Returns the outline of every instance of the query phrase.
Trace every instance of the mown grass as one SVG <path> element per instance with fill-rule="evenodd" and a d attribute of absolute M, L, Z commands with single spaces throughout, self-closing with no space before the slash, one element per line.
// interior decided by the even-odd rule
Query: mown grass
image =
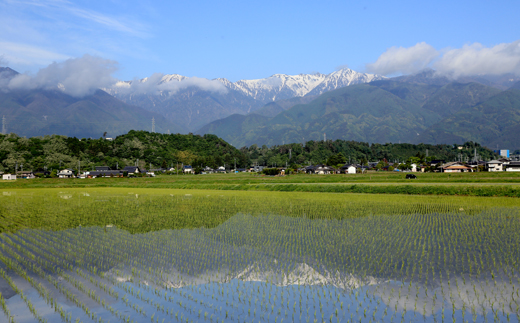
<path fill-rule="evenodd" d="M 493 207 L 519 208 L 520 203 L 519 199 L 473 197 L 439 196 L 386 195 L 317 193 L 301 192 L 285 192 L 206 190 L 195 190 L 114 188 L 48 188 L 46 189 L 21 189 L 3 190 L 0 194 L 0 232 L 19 230 L 25 228 L 40 228 L 58 230 L 83 226 L 113 225 L 131 232 L 145 232 L 166 229 L 195 228 L 204 227 L 208 228 L 217 226 L 238 213 L 255 215 L 266 214 L 273 214 L 314 219 L 341 219 L 383 214 L 423 214 L 435 212 L 456 212 L 463 211 L 468 215 Z"/>

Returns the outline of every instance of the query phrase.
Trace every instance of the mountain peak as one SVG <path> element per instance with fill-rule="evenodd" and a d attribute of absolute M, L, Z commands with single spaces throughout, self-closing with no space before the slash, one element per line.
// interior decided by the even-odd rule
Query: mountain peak
<path fill-rule="evenodd" d="M 0 67 L 0 79 L 11 79 L 20 73 L 8 67 Z"/>

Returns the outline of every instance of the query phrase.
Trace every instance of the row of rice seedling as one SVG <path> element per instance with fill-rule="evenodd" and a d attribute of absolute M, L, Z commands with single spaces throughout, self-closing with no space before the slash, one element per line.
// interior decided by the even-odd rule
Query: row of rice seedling
<path fill-rule="evenodd" d="M 281 214 L 293 217 L 302 217 L 314 219 L 339 219 L 384 214 L 416 214 L 456 212 L 463 211 L 467 214 L 477 214 L 486 208 L 500 206 L 511 207 L 519 204 L 515 199 L 499 198 L 495 199 L 446 197 L 357 195 L 302 193 L 246 192 L 195 191 L 163 190 L 101 189 L 97 190 L 77 189 L 60 190 L 55 188 L 45 190 L 26 190 L 10 191 L 8 195 L 0 195 L 0 232 L 12 232 L 24 228 L 43 228 L 55 230 L 95 225 L 101 226 L 111 224 L 134 233 L 170 229 L 215 227 L 223 223 L 236 213 L 261 214 Z"/>
<path fill-rule="evenodd" d="M 74 306 L 82 311 L 81 320 L 137 322 L 235 322 L 316 322 L 468 320 L 519 321 L 518 234 L 520 220 L 517 208 L 487 208 L 479 212 L 449 204 L 428 205 L 410 203 L 396 210 L 404 212 L 378 212 L 365 203 L 352 203 L 353 216 L 333 213 L 335 209 L 316 203 L 283 205 L 288 216 L 275 213 L 241 212 L 228 216 L 226 221 L 212 228 L 165 230 L 134 234 L 113 226 L 81 227 L 59 231 L 27 229 L 1 235 L 2 261 L 27 280 L 46 282 L 49 291 L 41 295 L 56 300 L 60 294 L 63 301 L 52 301 L 69 309 Z M 173 218 L 196 204 L 223 201 L 205 196 L 170 195 L 158 198 L 132 194 L 131 197 L 113 196 L 121 208 L 134 207 L 133 211 L 152 211 L 154 202 L 165 202 L 154 207 L 172 213 Z M 218 196 L 227 202 L 218 206 L 235 213 L 234 197 Z M 348 212 L 347 201 L 334 201 L 330 204 L 345 205 L 339 211 Z M 237 197 L 238 205 L 247 199 Z M 65 321 L 74 319 L 63 315 Z"/>

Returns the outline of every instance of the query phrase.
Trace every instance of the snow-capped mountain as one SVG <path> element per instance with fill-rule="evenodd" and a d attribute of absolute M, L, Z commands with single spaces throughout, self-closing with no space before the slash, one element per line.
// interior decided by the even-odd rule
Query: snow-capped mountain
<path fill-rule="evenodd" d="M 271 102 L 309 95 L 315 96 L 331 90 L 355 84 L 364 83 L 385 78 L 382 76 L 356 72 L 350 69 L 342 69 L 329 74 L 302 74 L 296 75 L 276 74 L 267 78 L 232 82 L 224 78 L 211 79 L 188 77 L 176 74 L 155 74 L 147 78 L 131 81 L 122 81 L 117 83 L 112 87 L 104 90 L 123 101 L 164 115 L 172 121 L 187 127 L 191 131 L 196 130 L 208 123 L 218 119 L 224 118 L 234 113 L 245 114 L 252 112 Z"/>
<path fill-rule="evenodd" d="M 211 80 L 193 77 L 188 77 L 177 74 L 172 74 L 164 75 L 156 74 L 151 77 L 138 80 L 138 84 L 133 81 L 118 82 L 115 86 L 107 91 L 117 96 L 131 94 L 154 91 L 158 94 L 165 92 L 170 92 L 170 96 L 180 89 L 191 87 L 198 88 L 201 90 L 218 91 L 220 86 L 215 83 L 220 82 L 226 89 L 236 91 L 261 102 L 266 103 L 278 100 L 286 99 L 308 95 L 319 95 L 325 92 L 354 84 L 365 83 L 385 78 L 381 76 L 373 74 L 360 73 L 346 68 L 327 74 L 316 73 L 314 74 L 302 74 L 296 75 L 276 74 L 267 78 L 248 80 L 240 80 L 236 82 L 232 82 L 224 78 L 219 78 Z M 180 84 L 179 85 L 167 86 L 170 82 L 190 83 L 185 86 Z M 212 88 L 208 88 L 209 83 L 213 85 Z M 150 91 L 143 91 L 144 87 Z M 142 86 L 146 83 L 146 87 Z"/>

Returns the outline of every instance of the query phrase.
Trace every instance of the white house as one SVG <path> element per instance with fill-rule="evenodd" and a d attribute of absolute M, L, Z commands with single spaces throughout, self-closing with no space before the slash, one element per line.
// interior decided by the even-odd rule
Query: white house
<path fill-rule="evenodd" d="M 191 165 L 184 165 L 183 168 L 183 173 L 187 173 L 192 174 L 194 171 Z"/>
<path fill-rule="evenodd" d="M 357 170 L 357 167 L 355 165 L 351 164 L 352 165 L 345 165 L 340 168 L 340 172 L 347 174 L 356 174 Z"/>
<path fill-rule="evenodd" d="M 16 175 L 12 174 L 3 174 L 2 177 L 3 180 L 16 180 L 16 178 L 17 180 Z"/>
<path fill-rule="evenodd" d="M 73 178 L 74 176 L 74 171 L 71 169 L 63 169 L 57 174 L 59 178 Z"/>
<path fill-rule="evenodd" d="M 488 162 L 487 163 L 487 167 L 489 172 L 500 172 L 504 170 L 503 165 L 505 164 L 501 161 L 497 160 L 492 160 Z"/>
<path fill-rule="evenodd" d="M 505 170 L 508 172 L 520 172 L 520 162 L 516 161 L 511 161 L 505 166 L 506 168 Z"/>

